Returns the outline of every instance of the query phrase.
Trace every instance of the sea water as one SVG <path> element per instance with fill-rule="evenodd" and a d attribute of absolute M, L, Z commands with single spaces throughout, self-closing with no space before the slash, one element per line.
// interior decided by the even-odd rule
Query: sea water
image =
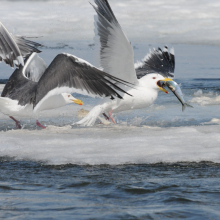
<path fill-rule="evenodd" d="M 175 1 L 144 1 L 138 0 L 122 2 L 112 0 L 110 3 L 123 28 L 133 45 L 135 62 L 143 59 L 150 49 L 165 46 L 174 47 L 176 56 L 175 81 L 180 84 L 185 100 L 194 108 L 188 108 L 182 113 L 182 106 L 172 92 L 168 94 L 160 92 L 155 103 L 149 108 L 118 113 L 113 115 L 118 125 L 104 125 L 97 121 L 93 127 L 79 127 L 71 124 L 79 120 L 78 112 L 82 109 L 89 110 L 101 100 L 77 94 L 72 94 L 84 102 L 83 107 L 73 104 L 51 111 L 42 111 L 39 121 L 48 127 L 44 130 L 36 127 L 34 119 L 21 118 L 22 129 L 18 130 L 10 118 L 0 113 L 0 217 L 10 219 L 179 219 L 183 218 L 194 219 L 219 219 L 220 193 L 219 183 L 220 179 L 220 86 L 220 54 L 219 11 L 220 5 L 218 1 Z M 87 1 L 1 1 L 1 20 L 12 33 L 33 36 L 44 36 L 35 40 L 45 45 L 40 55 L 48 65 L 56 55 L 63 52 L 73 54 L 95 65 L 95 46 L 93 40 L 93 18 L 94 12 Z M 1 92 L 4 84 L 14 70 L 2 63 L 0 66 Z"/>

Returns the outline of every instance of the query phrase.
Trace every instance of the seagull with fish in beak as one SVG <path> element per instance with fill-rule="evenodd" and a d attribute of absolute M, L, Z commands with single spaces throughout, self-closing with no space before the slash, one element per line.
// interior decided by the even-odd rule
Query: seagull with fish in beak
<path fill-rule="evenodd" d="M 131 87 L 125 86 L 120 87 L 128 93 L 122 94 L 123 99 L 120 100 L 116 99 L 110 100 L 104 99 L 103 103 L 94 107 L 84 118 L 76 123 L 83 126 L 92 126 L 100 114 L 104 115 L 106 119 L 111 120 L 114 124 L 115 122 L 111 114 L 128 110 L 145 108 L 153 104 L 157 97 L 160 90 L 166 93 L 168 93 L 164 87 L 166 82 L 172 81 L 173 74 L 175 66 L 174 50 L 171 48 L 170 52 L 166 46 L 162 51 L 159 47 L 158 50 L 154 50 L 144 58 L 144 62 L 137 65 L 134 64 L 134 53 L 131 44 L 125 35 L 112 10 L 107 0 L 94 0 L 96 5 L 92 5 L 97 14 L 95 17 L 95 39 L 97 43 L 96 45 L 100 45 L 98 53 L 101 68 L 107 73 L 111 75 L 127 81 L 132 85 Z"/>

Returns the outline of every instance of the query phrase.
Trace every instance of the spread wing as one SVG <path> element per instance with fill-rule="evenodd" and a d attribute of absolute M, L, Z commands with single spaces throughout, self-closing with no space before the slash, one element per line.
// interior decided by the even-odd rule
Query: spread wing
<path fill-rule="evenodd" d="M 21 36 L 14 36 L 8 32 L 4 25 L 0 22 L 0 61 L 4 61 L 4 62 L 12 67 L 14 67 L 14 63 L 17 67 L 21 64 L 24 65 L 24 61 L 23 58 L 25 58 L 33 52 L 38 52 L 36 53 L 42 52 L 35 47 L 41 46 L 43 45 L 28 40 Z"/>
<path fill-rule="evenodd" d="M 41 51 L 36 47 L 42 47 L 43 45 L 33 41 L 29 40 L 28 41 L 28 37 L 20 36 L 13 36 L 14 39 L 20 50 L 22 57 L 26 58 L 29 55 L 34 52 L 36 53 L 40 53 Z"/>
<path fill-rule="evenodd" d="M 23 74 L 23 69 L 25 68 L 26 64 L 28 61 L 28 59 L 26 59 L 25 62 L 25 66 L 20 65 L 20 68 L 16 68 L 12 75 L 11 75 L 4 88 L 1 94 L 1 97 L 7 97 L 13 100 L 17 100 L 19 105 L 25 106 L 26 104 L 31 103 L 32 103 L 35 96 L 36 86 L 37 88 L 37 82 L 30 80 Z"/>
<path fill-rule="evenodd" d="M 134 84 L 138 83 L 137 78 L 134 67 L 134 56 L 133 49 L 130 42 L 125 35 L 112 10 L 107 0 L 94 0 L 97 6 L 92 5 L 97 12 L 97 16 L 95 19 L 95 35 L 96 41 L 98 41 L 100 45 L 99 52 L 99 59 L 100 65 L 104 71 L 118 78 L 125 80 L 130 83 Z"/>
<path fill-rule="evenodd" d="M 143 63 L 140 63 L 136 64 L 136 71 L 138 79 L 139 79 L 146 75 L 147 74 L 154 73 L 158 73 L 164 76 L 165 77 L 174 77 L 174 73 L 173 75 L 175 68 L 175 58 L 174 51 L 173 47 L 169 52 L 168 47 L 165 46 L 163 50 L 162 51 L 159 47 L 157 50 L 155 49 L 152 51 L 144 58 Z"/>
<path fill-rule="evenodd" d="M 20 65 L 20 67 L 13 72 L 6 84 L 1 94 L 1 97 L 7 97 L 13 100 L 17 100 L 19 105 L 23 106 L 29 103 L 33 103 L 37 87 L 38 81 L 39 80 L 46 69 L 46 65 L 42 58 L 41 58 L 35 53 L 33 53 L 25 59 L 25 63 L 24 66 Z"/>
<path fill-rule="evenodd" d="M 128 83 L 115 77 L 108 74 L 96 68 L 89 63 L 81 59 L 69 54 L 58 54 L 55 58 L 40 79 L 38 83 L 36 93 L 36 97 L 34 101 L 34 111 L 36 111 L 45 100 L 51 96 L 65 92 L 72 93 L 76 92 L 85 95 L 103 97 L 109 97 L 113 98 L 115 97 L 122 98 L 119 93 L 127 93 L 117 85 L 127 85 Z"/>
<path fill-rule="evenodd" d="M 28 56 L 25 60 L 25 64 L 23 68 L 22 67 L 22 72 L 23 76 L 29 80 L 36 82 L 38 82 L 41 77 L 45 71 L 47 67 L 47 66 L 43 59 L 35 52 L 32 53 L 32 54 Z"/>

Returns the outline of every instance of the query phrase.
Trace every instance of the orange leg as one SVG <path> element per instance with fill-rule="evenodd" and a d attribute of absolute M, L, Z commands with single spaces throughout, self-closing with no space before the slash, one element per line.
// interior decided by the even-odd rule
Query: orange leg
<path fill-rule="evenodd" d="M 16 125 L 17 128 L 20 129 L 21 129 L 21 126 L 20 122 L 13 117 L 11 116 L 9 116 L 11 119 L 15 121 Z"/>
<path fill-rule="evenodd" d="M 36 125 L 44 129 L 46 129 L 46 127 L 41 124 L 40 123 L 37 119 L 36 121 Z"/>
<path fill-rule="evenodd" d="M 113 110 L 112 109 L 109 113 L 109 117 L 112 121 L 115 125 L 116 123 L 114 119 L 113 120 L 112 114 Z"/>
<path fill-rule="evenodd" d="M 104 112 L 103 115 L 107 121 L 108 119 L 109 121 L 109 118 Z"/>

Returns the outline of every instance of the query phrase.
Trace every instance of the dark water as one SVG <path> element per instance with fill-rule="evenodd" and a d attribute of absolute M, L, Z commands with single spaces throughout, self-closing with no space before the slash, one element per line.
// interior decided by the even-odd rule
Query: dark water
<path fill-rule="evenodd" d="M 220 164 L 216 164 L 208 162 L 167 164 L 161 163 L 150 165 L 131 165 L 111 166 L 107 165 L 97 166 L 80 166 L 76 165 L 50 166 L 38 163 L 25 161 L 14 161 L 8 158 L 1 158 L 0 179 L 0 217 L 10 219 L 219 219 L 220 217 Z"/>

